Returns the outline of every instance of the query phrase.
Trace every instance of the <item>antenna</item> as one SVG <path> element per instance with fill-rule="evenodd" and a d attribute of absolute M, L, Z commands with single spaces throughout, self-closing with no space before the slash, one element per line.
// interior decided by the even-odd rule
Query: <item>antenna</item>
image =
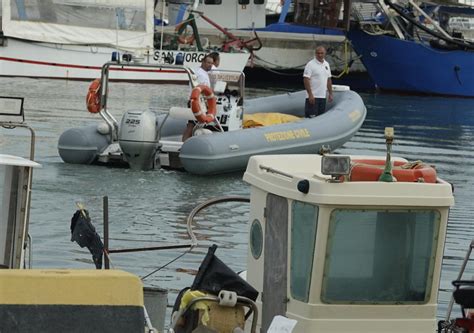
<path fill-rule="evenodd" d="M 394 182 L 397 180 L 396 179 L 393 175 L 392 171 L 391 156 L 392 145 L 394 138 L 394 128 L 392 127 L 386 127 L 385 130 L 386 148 L 387 146 L 386 159 L 384 171 L 379 177 L 379 181 L 386 182 Z"/>

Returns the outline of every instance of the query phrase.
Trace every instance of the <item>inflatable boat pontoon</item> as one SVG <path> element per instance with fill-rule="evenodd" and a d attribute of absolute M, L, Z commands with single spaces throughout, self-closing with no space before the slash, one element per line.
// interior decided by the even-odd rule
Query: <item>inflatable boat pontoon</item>
<path fill-rule="evenodd" d="M 128 111 L 123 115 L 120 125 L 107 110 L 108 74 L 110 67 L 117 66 L 117 62 L 103 65 L 101 81 L 97 96 L 98 110 L 105 122 L 85 127 L 68 129 L 60 136 L 58 146 L 59 153 L 64 162 L 84 164 L 103 163 L 101 164 L 126 163 L 132 168 L 149 169 L 161 167 L 182 168 L 191 173 L 204 175 L 230 172 L 244 170 L 251 155 L 274 154 L 307 154 L 336 149 L 352 138 L 361 126 L 366 116 L 366 109 L 360 96 L 345 86 L 334 86 L 334 101 L 328 104 L 328 111 L 322 115 L 312 119 L 304 118 L 305 91 L 245 100 L 244 92 L 245 78 L 243 73 L 220 71 L 213 76 L 216 112 L 215 121 L 205 124 L 197 122 L 191 137 L 182 143 L 182 135 L 189 121 L 196 119 L 192 110 L 187 107 L 172 107 L 166 114 L 157 114 L 151 110 Z M 195 76 L 190 69 L 179 67 L 188 73 L 192 89 L 196 87 Z M 266 120 L 260 122 L 260 118 L 286 118 L 279 122 L 265 126 Z M 200 106 L 204 109 L 210 102 L 203 97 Z"/>

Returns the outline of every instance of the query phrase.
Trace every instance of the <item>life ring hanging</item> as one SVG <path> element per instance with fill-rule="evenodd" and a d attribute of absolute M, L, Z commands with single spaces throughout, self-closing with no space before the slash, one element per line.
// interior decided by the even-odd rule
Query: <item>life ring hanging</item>
<path fill-rule="evenodd" d="M 96 113 L 100 112 L 101 108 L 100 101 L 100 95 L 101 83 L 100 79 L 96 79 L 90 84 L 89 89 L 86 98 L 86 102 L 87 108 L 90 113 Z"/>
<path fill-rule="evenodd" d="M 392 173 L 398 182 L 417 182 L 421 181 L 427 183 L 436 183 L 437 179 L 437 175 L 436 170 L 432 167 L 419 161 L 411 163 L 408 163 L 400 161 L 393 161 Z M 354 160 L 352 168 L 351 167 L 350 181 L 378 181 L 380 175 L 384 172 L 385 160 Z"/>
<path fill-rule="evenodd" d="M 217 109 L 217 99 L 214 94 L 212 89 L 206 85 L 198 85 L 197 87 L 193 88 L 190 99 L 191 103 L 191 108 L 194 115 L 198 122 L 205 123 L 209 123 L 214 121 Z M 201 105 L 200 100 L 202 94 L 206 100 L 207 112 L 201 109 Z"/>
<path fill-rule="evenodd" d="M 183 29 L 183 23 L 181 23 L 176 26 L 175 31 L 178 34 L 177 39 L 180 44 L 193 44 L 195 40 L 194 34 L 192 35 L 186 35 L 186 30 L 185 26 Z M 180 30 L 182 30 L 181 32 L 180 34 Z"/>

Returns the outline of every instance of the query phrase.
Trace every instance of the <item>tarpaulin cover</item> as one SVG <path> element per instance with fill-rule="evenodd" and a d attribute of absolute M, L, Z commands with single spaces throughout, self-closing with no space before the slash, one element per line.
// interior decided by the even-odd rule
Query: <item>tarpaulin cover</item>
<path fill-rule="evenodd" d="M 100 237 L 92 224 L 87 210 L 77 210 L 74 214 L 71 220 L 71 241 L 75 241 L 82 247 L 87 247 L 92 255 L 93 256 L 93 260 L 97 269 L 102 269 L 102 257 L 104 246 L 102 242 Z"/>
<path fill-rule="evenodd" d="M 5 36 L 32 41 L 67 44 L 104 45 L 126 50 L 153 48 L 154 21 L 153 0 L 83 0 L 79 1 L 71 0 L 24 0 L 20 1 L 8 0 L 2 0 L 2 31 Z"/>
<path fill-rule="evenodd" d="M 217 295 L 222 290 L 232 291 L 237 293 L 237 295 L 249 298 L 255 301 L 258 295 L 258 291 L 256 290 L 236 273 L 215 256 L 214 253 L 218 246 L 214 245 L 209 248 L 209 249 L 207 254 L 200 266 L 199 270 L 191 287 L 191 290 L 196 290 L 205 291 Z"/>
<path fill-rule="evenodd" d="M 293 122 L 302 119 L 296 116 L 280 113 L 257 113 L 253 114 L 245 114 L 243 118 L 243 127 L 246 128 L 264 126 Z"/>

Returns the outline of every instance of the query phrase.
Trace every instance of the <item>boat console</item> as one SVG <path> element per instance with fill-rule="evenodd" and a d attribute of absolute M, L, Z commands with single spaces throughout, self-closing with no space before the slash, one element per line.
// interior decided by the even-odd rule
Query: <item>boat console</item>
<path fill-rule="evenodd" d="M 242 128 L 244 94 L 245 78 L 243 73 L 234 72 L 212 71 L 210 73 L 210 77 L 213 83 L 213 89 L 217 99 L 217 110 L 216 119 L 224 131 L 228 131 L 237 130 Z"/>

